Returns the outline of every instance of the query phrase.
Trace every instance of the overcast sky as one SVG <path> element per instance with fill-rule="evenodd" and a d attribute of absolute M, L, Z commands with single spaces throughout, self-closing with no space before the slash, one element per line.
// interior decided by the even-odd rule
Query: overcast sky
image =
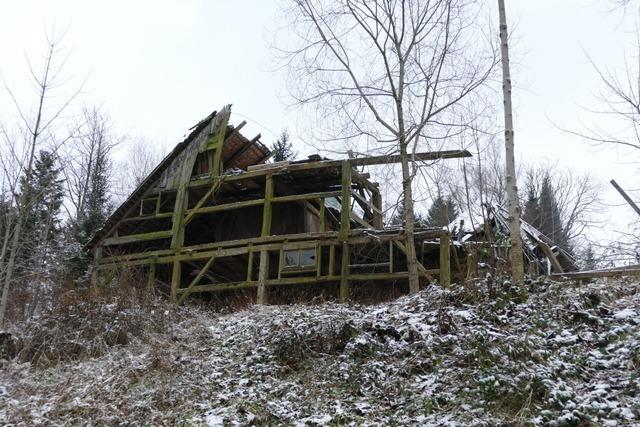
<path fill-rule="evenodd" d="M 268 42 L 278 11 L 277 2 L 265 0 L 193 1 L 45 1 L 22 0 L 0 2 L 0 68 L 9 86 L 15 88 L 21 99 L 27 100 L 25 54 L 37 64 L 44 50 L 43 26 L 68 28 L 64 43 L 73 50 L 65 73 L 78 81 L 88 74 L 83 101 L 99 105 L 111 116 L 120 133 L 146 136 L 159 145 L 171 147 L 180 140 L 188 128 L 210 112 L 232 102 L 235 123 L 247 120 L 246 134 L 262 133 L 264 142 L 271 143 L 285 126 L 296 136 L 296 124 L 304 121 L 293 112 L 288 112 L 283 102 L 284 88 L 283 75 L 270 71 L 272 62 Z M 629 155 L 613 149 L 597 151 L 579 139 L 566 135 L 555 125 L 580 130 L 580 120 L 593 121 L 581 107 L 594 107 L 600 84 L 585 52 L 597 63 L 612 70 L 623 69 L 625 55 L 633 60 L 637 10 L 626 16 L 619 12 L 608 12 L 606 0 L 516 0 L 506 2 L 516 42 L 512 47 L 514 60 L 516 156 L 525 159 L 546 159 L 596 175 L 606 186 L 609 179 L 616 178 L 623 187 L 638 189 L 637 166 Z M 632 217 L 630 209 L 622 207 L 615 209 L 603 208 L 619 227 Z M 6 92 L 0 94 L 0 114 L 13 114 Z M 620 199 L 607 186 L 606 199 L 608 203 L 620 204 Z M 299 142 L 298 150 L 305 153 L 311 151 Z"/>

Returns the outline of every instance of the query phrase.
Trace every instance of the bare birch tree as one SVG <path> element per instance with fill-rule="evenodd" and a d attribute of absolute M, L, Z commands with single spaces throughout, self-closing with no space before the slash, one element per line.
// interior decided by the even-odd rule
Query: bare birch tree
<path fill-rule="evenodd" d="M 410 292 L 418 292 L 419 284 L 414 241 L 414 214 L 412 184 L 416 166 L 410 157 L 418 148 L 431 147 L 454 132 L 458 124 L 456 111 L 483 86 L 497 65 L 497 55 L 490 37 L 484 38 L 477 22 L 483 2 L 471 0 L 396 0 L 295 0 L 285 14 L 287 21 L 286 30 L 294 33 L 293 46 L 278 45 L 278 49 L 290 72 L 290 93 L 300 105 L 314 105 L 316 113 L 323 117 L 325 129 L 331 128 L 334 143 L 342 144 L 343 154 L 357 140 L 364 152 L 400 153 L 401 162 L 405 231 Z"/>
<path fill-rule="evenodd" d="M 82 86 L 69 94 L 58 94 L 60 101 L 56 103 L 51 102 L 64 85 L 65 79 L 61 73 L 69 54 L 60 47 L 64 33 L 46 33 L 47 50 L 40 70 L 35 70 L 29 61 L 29 74 L 36 91 L 36 101 L 32 109 L 24 108 L 3 78 L 4 88 L 11 100 L 20 119 L 19 129 L 25 140 L 19 142 L 11 141 L 10 159 L 4 159 L 11 164 L 4 164 L 5 170 L 10 169 L 17 171 L 16 179 L 12 180 L 13 194 L 17 194 L 16 190 L 21 176 L 28 183 L 33 173 L 37 151 L 46 144 L 52 144 L 56 151 L 61 142 L 55 141 L 56 128 L 61 120 L 63 114 L 70 106 L 80 92 Z M 23 232 L 24 221 L 34 196 L 28 185 L 21 192 L 15 203 L 12 217 L 8 223 L 0 257 L 0 282 L 2 289 L 0 300 L 0 327 L 4 319 L 9 291 L 12 283 Z M 6 131 L 6 126 L 1 127 Z"/>
<path fill-rule="evenodd" d="M 524 272 L 523 249 L 520 228 L 520 210 L 517 189 L 517 181 L 515 163 L 513 118 L 511 98 L 511 83 L 508 44 L 508 35 L 506 15 L 504 0 L 498 0 L 499 7 L 501 50 L 501 57 L 503 77 L 504 110 L 505 122 L 505 132 L 506 188 L 508 203 L 509 223 L 511 246 L 510 251 L 511 273 L 513 282 L 522 286 L 524 282 Z"/>

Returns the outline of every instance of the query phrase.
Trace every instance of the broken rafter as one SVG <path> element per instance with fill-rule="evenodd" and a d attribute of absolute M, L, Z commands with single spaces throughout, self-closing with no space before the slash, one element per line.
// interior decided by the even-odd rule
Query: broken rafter
<path fill-rule="evenodd" d="M 226 164 L 230 165 L 231 164 L 252 146 L 261 138 L 261 134 L 259 134 L 244 144 L 226 160 Z"/>

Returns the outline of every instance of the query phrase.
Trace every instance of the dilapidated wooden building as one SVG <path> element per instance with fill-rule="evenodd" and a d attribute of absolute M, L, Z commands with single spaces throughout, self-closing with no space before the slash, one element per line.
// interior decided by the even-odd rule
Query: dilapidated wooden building
<path fill-rule="evenodd" d="M 198 122 L 184 141 L 177 145 L 113 214 L 87 245 L 95 258 L 94 280 L 113 268 L 132 267 L 145 270 L 152 282 L 165 287 L 173 301 L 181 302 L 191 294 L 233 289 L 256 288 L 256 300 L 265 303 L 268 287 L 281 285 L 302 286 L 306 284 L 339 283 L 339 299 L 347 300 L 350 282 L 395 282 L 408 280 L 404 235 L 402 228 L 385 229 L 381 194 L 378 184 L 370 180 L 367 173 L 357 171 L 358 167 L 399 162 L 399 155 L 330 160 L 315 156 L 305 160 L 267 163 L 271 153 L 258 136 L 250 140 L 241 134 L 244 122 L 234 127 L 230 123 L 230 105 Z M 420 260 L 419 270 L 423 280 L 441 276 L 441 281 L 449 281 L 450 250 L 448 233 L 441 229 L 418 229 L 413 237 Z M 415 154 L 415 160 L 433 160 L 470 156 L 465 150 Z"/>

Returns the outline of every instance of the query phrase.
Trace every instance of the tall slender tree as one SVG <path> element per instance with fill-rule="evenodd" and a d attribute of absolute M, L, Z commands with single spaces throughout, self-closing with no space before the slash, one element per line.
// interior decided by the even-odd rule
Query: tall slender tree
<path fill-rule="evenodd" d="M 511 93 L 512 89 L 511 84 L 508 42 L 508 31 L 504 0 L 498 0 L 500 25 L 501 55 L 503 78 L 504 115 L 505 123 L 506 181 L 506 187 L 508 202 L 509 222 L 511 246 L 510 255 L 512 282 L 524 286 L 524 273 L 523 250 L 520 228 L 520 210 L 517 192 L 516 174 L 514 148 L 514 135 Z"/>
<path fill-rule="evenodd" d="M 315 112 L 324 111 L 323 121 L 341 148 L 330 147 L 343 152 L 358 144 L 367 153 L 398 153 L 400 157 L 404 210 L 404 228 L 410 292 L 416 292 L 420 289 L 414 238 L 415 218 L 412 186 L 417 166 L 411 157 L 422 145 L 430 148 L 451 133 L 462 116 L 454 111 L 480 89 L 491 75 L 497 63 L 497 55 L 489 39 L 483 46 L 478 24 L 481 2 L 461 0 L 436 0 L 427 2 L 416 0 L 298 0 L 286 11 L 287 29 L 294 31 L 293 46 L 278 46 L 292 74 L 290 92 L 296 101 L 303 105 L 313 104 Z"/>

